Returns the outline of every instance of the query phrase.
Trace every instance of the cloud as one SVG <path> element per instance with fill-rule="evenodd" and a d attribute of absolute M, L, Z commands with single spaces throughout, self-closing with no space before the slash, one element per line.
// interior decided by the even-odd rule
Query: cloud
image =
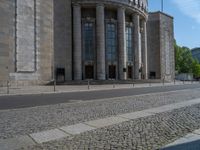
<path fill-rule="evenodd" d="M 200 0 L 173 0 L 174 4 L 177 5 L 177 6 L 180 10 L 181 12 L 197 21 L 200 25 Z"/>

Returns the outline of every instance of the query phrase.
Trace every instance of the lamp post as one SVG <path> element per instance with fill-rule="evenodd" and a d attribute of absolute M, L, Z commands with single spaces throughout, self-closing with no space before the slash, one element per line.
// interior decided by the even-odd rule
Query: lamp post
<path fill-rule="evenodd" d="M 164 2 L 165 1 L 161 0 L 161 10 L 163 13 L 164 9 Z"/>

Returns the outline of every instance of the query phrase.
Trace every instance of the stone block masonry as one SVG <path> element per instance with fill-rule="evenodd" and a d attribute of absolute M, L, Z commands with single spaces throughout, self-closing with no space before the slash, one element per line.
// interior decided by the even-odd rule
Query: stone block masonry
<path fill-rule="evenodd" d="M 15 53 L 16 65 L 16 71 L 19 72 L 34 72 L 36 69 L 36 56 L 35 58 L 36 52 L 36 40 L 35 42 L 36 31 L 35 33 L 36 28 L 35 24 L 36 22 L 35 17 L 36 19 L 36 1 L 34 0 L 17 0 L 16 3 L 16 29 L 16 49 Z"/>
<path fill-rule="evenodd" d="M 42 1 L 40 0 L 1 0 L 0 5 L 0 20 L 1 18 L 0 27 L 0 81 L 10 80 L 15 81 L 21 81 L 33 83 L 33 81 L 38 81 L 38 83 L 44 81 L 49 81 L 52 79 L 53 59 L 53 50 L 54 46 L 53 37 L 54 30 L 53 29 L 53 0 Z"/>
<path fill-rule="evenodd" d="M 7 80 L 8 78 L 9 71 L 11 71 L 13 67 L 10 64 L 10 58 L 13 58 L 8 54 L 12 53 L 14 46 L 14 39 L 13 34 L 14 36 L 14 30 L 13 26 L 14 22 L 13 21 L 15 11 L 14 7 L 13 0 L 1 0 L 0 3 L 0 41 L 0 81 L 3 80 Z"/>

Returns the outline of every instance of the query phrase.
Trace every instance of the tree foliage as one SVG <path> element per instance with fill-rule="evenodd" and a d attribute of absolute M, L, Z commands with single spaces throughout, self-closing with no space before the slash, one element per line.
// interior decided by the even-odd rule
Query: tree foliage
<path fill-rule="evenodd" d="M 176 44 L 176 41 L 175 43 L 175 67 L 177 72 L 180 73 L 194 73 L 192 74 L 196 77 L 200 77 L 200 65 L 197 59 L 194 59 L 192 56 L 191 50 L 189 48 L 185 47 L 181 47 Z"/>
<path fill-rule="evenodd" d="M 197 59 L 194 59 L 192 66 L 193 72 L 194 77 L 200 77 L 200 65 Z"/>

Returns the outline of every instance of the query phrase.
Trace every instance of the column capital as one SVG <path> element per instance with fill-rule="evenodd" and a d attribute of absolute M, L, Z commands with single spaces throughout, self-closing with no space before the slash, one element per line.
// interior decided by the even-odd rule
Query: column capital
<path fill-rule="evenodd" d="M 75 7 L 80 7 L 82 6 L 78 3 L 73 3 L 72 6 Z"/>
<path fill-rule="evenodd" d="M 139 17 L 139 14 L 137 13 L 132 13 L 132 16 L 135 17 Z"/>
<path fill-rule="evenodd" d="M 98 3 L 97 2 L 96 7 L 104 7 L 106 6 L 102 3 Z"/>
<path fill-rule="evenodd" d="M 119 9 L 117 10 L 125 11 L 126 10 L 125 7 L 121 6 L 117 8 Z"/>
<path fill-rule="evenodd" d="M 147 24 L 146 20 L 141 20 L 141 30 L 140 28 L 141 32 L 140 30 L 141 33 L 146 32 L 145 29 L 146 31 L 145 27 L 146 29 L 146 22 Z"/>

